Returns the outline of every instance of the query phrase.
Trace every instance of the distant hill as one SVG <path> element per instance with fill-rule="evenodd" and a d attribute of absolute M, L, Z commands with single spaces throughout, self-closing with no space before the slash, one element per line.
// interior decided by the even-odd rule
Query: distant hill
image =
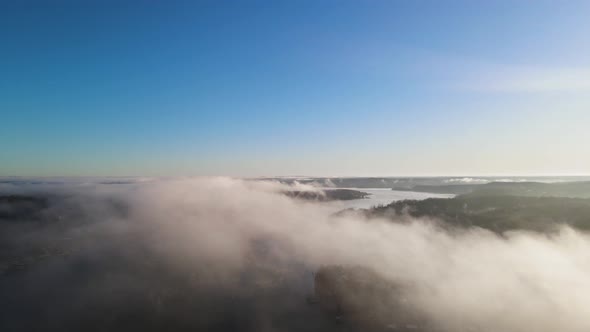
<path fill-rule="evenodd" d="M 545 232 L 549 232 L 555 229 L 559 225 L 567 225 L 584 230 L 590 230 L 590 199 L 562 197 L 542 197 L 503 195 L 483 195 L 475 194 L 461 195 L 451 199 L 443 199 L 433 198 L 419 201 L 413 200 L 397 201 L 385 206 L 376 207 L 365 212 L 370 216 L 389 217 L 407 214 L 414 217 L 429 217 L 438 219 L 453 226 L 475 226 L 501 233 L 505 231 L 518 229 Z"/>
<path fill-rule="evenodd" d="M 569 183 L 585 181 L 590 181 L 590 177 L 586 176 L 544 177 L 525 177 L 521 176 L 505 177 L 445 177 L 274 177 L 252 178 L 251 181 L 274 181 L 286 184 L 298 183 L 315 185 L 319 187 L 342 188 L 348 189 L 363 188 L 392 188 L 395 190 L 417 191 L 436 190 L 431 188 L 446 188 L 431 192 L 438 192 L 455 194 L 455 190 L 461 191 L 458 193 L 466 193 L 465 188 L 473 187 L 481 184 L 496 183 L 518 183 L 527 182 L 550 183 Z M 425 190 L 420 189 L 424 186 Z"/>
<path fill-rule="evenodd" d="M 465 184 L 443 185 L 418 185 L 411 188 L 399 187 L 393 187 L 393 190 L 407 190 L 421 192 L 439 193 L 458 194 L 456 195 L 466 194 L 495 196 L 500 195 L 546 197 L 550 196 L 557 197 L 590 198 L 590 181 L 585 181 L 581 182 L 566 182 L 552 183 L 530 182 L 493 182 L 485 184 Z"/>

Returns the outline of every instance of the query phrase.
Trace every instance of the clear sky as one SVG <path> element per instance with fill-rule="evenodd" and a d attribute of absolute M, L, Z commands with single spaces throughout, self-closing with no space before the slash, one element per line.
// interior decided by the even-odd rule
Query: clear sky
<path fill-rule="evenodd" d="M 270 175 L 436 175 L 590 174 L 590 1 L 243 1 L 57 1 L 0 1 L 0 175 L 222 175 L 245 176 Z"/>

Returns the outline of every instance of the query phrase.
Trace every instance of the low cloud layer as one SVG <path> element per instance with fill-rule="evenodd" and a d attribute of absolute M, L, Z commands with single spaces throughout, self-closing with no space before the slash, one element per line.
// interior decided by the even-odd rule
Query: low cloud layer
<path fill-rule="evenodd" d="M 34 229 L 29 225 L 11 224 L 1 238 L 7 246 L 26 253 L 28 246 L 44 247 L 52 255 L 61 254 L 59 247 L 68 247 L 63 259 L 45 259 L 22 272 L 5 275 L 0 280 L 0 290 L 13 306 L 4 312 L 23 312 L 44 318 L 49 326 L 58 327 L 74 315 L 87 318 L 122 305 L 128 310 L 149 300 L 155 315 L 170 315 L 172 322 L 200 320 L 199 326 L 221 330 L 269 330 L 286 329 L 275 319 L 306 305 L 304 299 L 313 294 L 313 274 L 319 267 L 333 265 L 365 267 L 392 283 L 403 286 L 408 304 L 440 331 L 588 331 L 590 325 L 590 237 L 568 227 L 550 235 L 514 231 L 500 236 L 481 229 L 449 229 L 432 220 L 415 220 L 407 217 L 396 220 L 366 219 L 355 214 L 332 215 L 330 209 L 321 204 L 297 201 L 280 194 L 287 187 L 276 183 L 234 180 L 227 178 L 202 178 L 196 179 L 149 181 L 134 184 L 77 186 L 71 195 L 62 196 L 45 211 L 54 221 Z M 248 326 L 221 326 L 223 319 L 210 324 L 221 310 L 237 322 L 250 322 Z M 168 303 L 174 285 L 184 287 L 186 303 Z M 4 314 L 5 327 L 28 326 Z M 45 307 L 55 298 L 57 306 Z M 366 310 L 376 310 L 367 302 Z"/>

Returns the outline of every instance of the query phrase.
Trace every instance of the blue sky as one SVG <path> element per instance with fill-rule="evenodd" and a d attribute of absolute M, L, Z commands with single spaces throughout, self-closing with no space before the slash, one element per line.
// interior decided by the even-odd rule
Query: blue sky
<path fill-rule="evenodd" d="M 268 175 L 436 175 L 590 174 L 590 2 L 586 1 L 188 1 L 149 2 L 141 1 L 24 1 L 19 4 L 9 1 L 0 3 L 0 175 L 222 175 L 245 176 Z"/>

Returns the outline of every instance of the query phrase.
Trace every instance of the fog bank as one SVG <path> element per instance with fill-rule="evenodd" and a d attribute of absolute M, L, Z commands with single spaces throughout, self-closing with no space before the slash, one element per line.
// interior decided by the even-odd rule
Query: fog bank
<path fill-rule="evenodd" d="M 150 307 L 154 315 L 169 315 L 171 321 L 184 322 L 199 320 L 198 327 L 222 330 L 251 330 L 302 329 L 298 326 L 284 326 L 276 319 L 299 311 L 306 297 L 313 295 L 313 273 L 321 266 L 335 265 L 364 267 L 403 288 L 407 304 L 440 331 L 589 331 L 590 322 L 590 237 L 567 227 L 552 235 L 512 231 L 502 236 L 480 229 L 452 229 L 440 225 L 437 221 L 402 217 L 395 220 L 366 219 L 355 214 L 333 215 L 327 205 L 295 200 L 280 194 L 284 190 L 293 188 L 279 183 L 246 181 L 224 178 L 197 178 L 193 179 L 150 181 L 120 185 L 106 184 L 62 189 L 41 217 L 52 221 L 9 224 L 1 238 L 6 247 L 26 255 L 29 247 L 42 247 L 61 259 L 44 259 L 21 272 L 2 276 L 0 290 L 15 307 L 37 316 L 53 327 L 78 326 L 79 322 L 62 323 L 75 315 L 86 318 L 122 306 L 129 308 L 145 306 L 147 300 L 163 305 Z M 166 298 L 171 296 L 172 285 L 179 286 L 186 294 L 185 303 L 167 303 Z M 221 326 L 220 310 L 247 326 Z M 17 328 L 23 326 L 5 313 L 5 327 Z M 372 303 L 365 303 L 366 310 L 375 310 Z M 60 303 L 52 308 L 44 307 L 50 303 Z M 122 318 L 113 312 L 113 320 Z"/>

